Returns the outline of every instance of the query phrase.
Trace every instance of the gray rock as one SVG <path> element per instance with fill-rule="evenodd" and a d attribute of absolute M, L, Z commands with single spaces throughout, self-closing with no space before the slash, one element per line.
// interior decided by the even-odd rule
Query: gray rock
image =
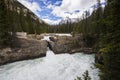
<path fill-rule="evenodd" d="M 34 39 L 34 34 L 31 38 L 31 35 L 29 36 L 30 38 L 28 39 L 15 39 L 14 42 L 14 48 L 8 48 L 0 49 L 0 65 L 3 64 L 11 62 L 23 60 L 37 58 L 37 57 L 41 57 L 46 56 L 47 48 L 48 46 L 52 51 L 53 49 L 53 52 L 57 54 L 62 53 L 74 53 L 78 52 L 93 53 L 93 49 L 86 46 L 86 44 L 83 39 L 82 35 L 81 34 L 79 35 L 75 35 L 74 37 L 70 36 L 54 36 L 57 38 L 51 37 L 50 38 L 51 41 L 47 42 L 49 41 L 43 40 L 38 40 L 44 37 L 42 36 L 37 36 L 37 39 Z M 77 44 L 77 48 L 76 46 Z"/>
<path fill-rule="evenodd" d="M 62 53 L 69 53 L 70 52 L 70 48 L 69 44 L 71 43 L 72 39 L 72 37 L 68 36 L 59 36 L 58 35 L 57 40 L 53 41 L 53 40 L 50 42 L 49 42 L 52 48 L 53 52 L 57 54 Z"/>
<path fill-rule="evenodd" d="M 92 48 L 88 48 L 84 47 L 84 49 L 82 46 L 81 48 L 77 48 L 71 49 L 71 52 L 70 53 L 83 52 L 87 54 L 90 54 L 94 53 L 94 52 Z"/>
<path fill-rule="evenodd" d="M 58 39 L 55 40 L 52 36 L 50 40 L 52 41 L 48 43 L 51 45 L 50 46 L 54 53 L 58 54 L 59 53 L 70 53 L 83 52 L 89 54 L 94 52 L 92 48 L 87 47 L 86 44 L 83 39 L 82 35 L 76 35 L 75 37 L 67 36 L 59 36 L 55 37 Z"/>
<path fill-rule="evenodd" d="M 37 35 L 36 34 L 36 39 L 39 40 L 43 39 L 44 37 L 45 36 Z"/>
<path fill-rule="evenodd" d="M 43 40 L 42 41 L 34 40 L 21 39 L 20 41 L 21 45 L 21 47 L 7 48 L 1 49 L 0 52 L 0 65 L 3 64 L 10 63 L 11 62 L 23 60 L 37 58 L 37 57 L 41 57 L 46 56 L 47 46 L 48 45 L 47 41 Z"/>

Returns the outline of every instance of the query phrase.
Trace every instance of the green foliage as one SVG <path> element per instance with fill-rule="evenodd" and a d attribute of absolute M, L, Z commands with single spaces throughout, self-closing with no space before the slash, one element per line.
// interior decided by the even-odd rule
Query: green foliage
<path fill-rule="evenodd" d="M 82 80 L 81 77 L 77 77 L 75 80 Z"/>
<path fill-rule="evenodd" d="M 120 44 L 113 44 L 111 45 L 106 46 L 106 50 L 105 48 L 102 52 L 104 53 L 102 55 L 104 59 L 104 64 L 102 70 L 101 68 L 102 74 L 99 76 L 101 76 L 101 80 L 119 80 L 120 78 L 119 74 L 120 76 L 120 71 L 119 73 L 120 69 L 120 66 L 119 68 L 120 64 L 120 53 L 119 55 L 120 49 Z"/>
<path fill-rule="evenodd" d="M 90 76 L 89 75 L 88 71 L 84 72 L 83 76 L 83 80 L 91 80 Z"/>
<path fill-rule="evenodd" d="M 6 15 L 7 17 L 7 9 L 5 3 L 5 1 L 4 0 L 0 0 L 0 45 L 8 45 L 8 40 L 10 43 L 9 39 L 9 35 L 8 30 L 9 30 L 8 25 L 8 21 Z"/>
<path fill-rule="evenodd" d="M 119 16 L 120 18 L 119 10 L 120 12 L 119 6 L 120 8 L 120 2 L 119 4 L 118 0 L 110 1 L 108 0 L 108 4 L 105 9 L 105 18 L 104 16 L 105 29 L 104 31 L 100 37 L 100 45 L 101 43 L 100 50 L 101 54 L 102 52 L 101 56 L 103 57 L 104 66 L 103 64 L 101 69 L 100 67 L 101 72 L 100 75 L 101 80 L 119 80 L 120 78 L 120 66 L 119 68 L 120 64 L 120 42 L 119 44 L 120 38 L 119 39 L 120 33 L 120 25 L 119 20 L 120 20 Z"/>
<path fill-rule="evenodd" d="M 83 80 L 91 80 L 91 78 L 90 78 L 88 70 L 86 70 L 83 75 Z M 78 77 L 74 80 L 82 80 L 81 77 Z"/>

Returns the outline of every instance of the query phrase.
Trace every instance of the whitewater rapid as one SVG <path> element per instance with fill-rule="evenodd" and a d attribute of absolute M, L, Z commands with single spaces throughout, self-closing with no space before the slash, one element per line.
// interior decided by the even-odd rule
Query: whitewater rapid
<path fill-rule="evenodd" d="M 81 53 L 77 53 L 72 55 L 68 54 L 62 54 L 56 55 L 50 50 L 48 50 L 47 53 L 46 57 L 41 58 L 37 59 L 31 60 L 22 61 L 8 64 L 6 65 L 0 66 L 0 80 L 74 80 L 77 76 L 81 77 L 83 73 L 87 70 L 89 71 L 90 76 L 92 79 L 93 80 L 99 80 L 98 73 L 98 68 L 97 70 L 94 66 L 94 54 L 89 55 Z"/>
<path fill-rule="evenodd" d="M 89 54 L 78 53 L 70 55 L 71 54 L 62 54 L 56 55 L 48 48 L 46 55 L 46 57 L 30 60 L 21 61 L 12 63 L 6 65 L 0 66 L 0 80 L 74 80 L 78 77 L 82 77 L 82 74 L 87 70 L 89 71 L 89 75 L 91 78 L 91 80 L 99 80 L 98 74 L 99 70 L 94 67 L 94 60 L 95 55 L 93 54 L 87 55 Z M 41 40 L 45 40 L 50 41 L 49 36 L 50 35 L 46 36 Z M 64 34 L 64 35 L 68 35 L 69 37 L 69 34 Z M 63 34 L 61 35 L 63 36 Z"/>

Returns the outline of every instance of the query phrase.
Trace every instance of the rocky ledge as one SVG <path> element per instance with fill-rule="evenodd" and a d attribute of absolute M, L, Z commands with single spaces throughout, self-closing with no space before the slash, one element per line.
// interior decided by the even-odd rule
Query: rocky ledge
<path fill-rule="evenodd" d="M 9 48 L 0 49 L 0 65 L 16 61 L 29 59 L 33 59 L 34 58 L 46 56 L 47 46 L 47 44 L 48 46 L 47 41 L 43 40 L 39 41 L 40 40 L 36 40 L 22 39 L 18 39 L 16 40 L 15 40 L 12 48 L 9 47 Z"/>

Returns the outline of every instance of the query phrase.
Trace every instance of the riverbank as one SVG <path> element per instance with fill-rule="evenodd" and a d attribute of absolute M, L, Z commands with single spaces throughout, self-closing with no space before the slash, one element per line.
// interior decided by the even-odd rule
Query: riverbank
<path fill-rule="evenodd" d="M 43 34 L 39 35 L 27 35 L 27 37 L 23 38 L 22 36 L 22 38 L 20 37 L 16 38 L 13 42 L 14 42 L 13 47 L 9 47 L 0 49 L 0 65 L 13 62 L 23 60 L 32 59 L 40 57 L 42 57 L 46 56 L 47 48 L 49 47 L 55 54 L 68 53 L 72 54 L 78 52 L 83 52 L 89 54 L 94 53 L 93 49 L 89 47 L 86 46 L 86 44 L 83 39 L 82 35 L 77 35 L 73 37 L 72 35 L 68 34 L 56 34 L 58 35 L 52 34 Z"/>

